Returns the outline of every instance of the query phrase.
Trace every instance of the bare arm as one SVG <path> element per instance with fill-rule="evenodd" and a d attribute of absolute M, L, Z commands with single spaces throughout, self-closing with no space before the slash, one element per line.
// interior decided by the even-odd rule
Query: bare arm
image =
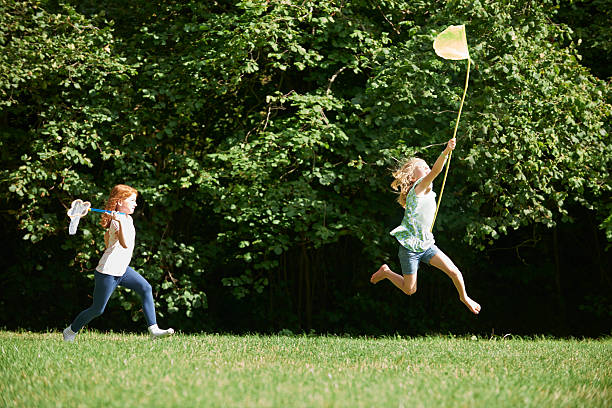
<path fill-rule="evenodd" d="M 122 226 L 122 216 L 117 214 L 114 211 L 111 217 L 113 220 L 117 221 L 118 225 L 118 229 L 117 234 L 119 242 L 122 247 L 126 248 L 129 246 L 127 246 Z"/>
<path fill-rule="evenodd" d="M 449 140 L 446 147 L 437 159 L 432 168 L 429 174 L 426 175 L 420 183 L 415 186 L 415 193 L 419 195 L 426 191 L 429 187 L 435 178 L 440 174 L 442 170 L 447 156 L 451 151 L 455 149 L 456 143 L 456 139 L 453 138 Z"/>

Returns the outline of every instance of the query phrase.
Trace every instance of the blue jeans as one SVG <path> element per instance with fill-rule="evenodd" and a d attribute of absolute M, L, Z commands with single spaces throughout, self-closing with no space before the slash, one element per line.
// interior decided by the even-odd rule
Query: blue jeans
<path fill-rule="evenodd" d="M 398 255 L 400 259 L 402 274 L 415 274 L 417 271 L 419 266 L 419 262 L 429 264 L 432 257 L 436 255 L 440 250 L 436 245 L 433 245 L 424 251 L 422 252 L 413 252 L 400 245 L 400 247 Z"/>
<path fill-rule="evenodd" d="M 110 296 L 118 285 L 131 289 L 137 292 L 141 298 L 143 310 L 149 327 L 150 326 L 156 324 L 155 309 L 152 294 L 152 287 L 141 275 L 128 266 L 123 276 L 114 276 L 100 273 L 95 270 L 95 285 L 92 305 L 80 313 L 71 324 L 71 328 L 74 332 L 78 332 L 85 325 L 95 318 L 101 315 L 104 311 Z"/>

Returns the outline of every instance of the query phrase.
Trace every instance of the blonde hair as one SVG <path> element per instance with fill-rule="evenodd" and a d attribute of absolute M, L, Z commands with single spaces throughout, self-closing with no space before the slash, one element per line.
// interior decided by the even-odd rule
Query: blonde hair
<path fill-rule="evenodd" d="M 117 207 L 119 201 L 124 200 L 131 196 L 133 194 L 138 194 L 138 191 L 134 188 L 130 186 L 122 184 L 118 184 L 112 189 L 108 200 L 104 208 L 105 210 L 112 211 L 116 211 Z M 101 219 L 101 224 L 103 228 L 108 228 L 111 222 L 111 218 L 109 214 L 103 213 Z"/>
<path fill-rule="evenodd" d="M 415 166 L 418 162 L 423 161 L 422 159 L 413 157 L 408 159 L 392 172 L 392 176 L 396 179 L 391 183 L 391 187 L 396 191 L 400 191 L 396 201 L 405 209 L 407 195 L 414 184 L 416 180 L 413 179 Z"/>

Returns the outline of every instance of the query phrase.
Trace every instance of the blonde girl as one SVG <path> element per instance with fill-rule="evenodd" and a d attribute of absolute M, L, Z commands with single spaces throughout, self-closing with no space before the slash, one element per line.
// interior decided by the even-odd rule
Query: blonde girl
<path fill-rule="evenodd" d="M 414 158 L 410 159 L 393 173 L 394 180 L 391 185 L 394 190 L 399 191 L 398 202 L 406 209 L 401 225 L 391 231 L 391 235 L 395 237 L 400 244 L 399 254 L 402 275 L 395 273 L 384 263 L 370 278 L 371 283 L 375 284 L 384 279 L 388 279 L 398 288 L 408 295 L 415 294 L 417 287 L 417 273 L 420 262 L 432 265 L 446 273 L 452 280 L 459 294 L 459 298 L 473 314 L 478 314 L 482 307 L 470 298 L 467 294 L 462 274 L 449 257 L 444 254 L 436 245 L 431 229 L 436 208 L 435 193 L 432 189 L 432 182 L 442 171 L 447 155 L 456 147 L 456 139 L 451 139 L 431 169 L 422 159 Z"/>
<path fill-rule="evenodd" d="M 148 324 L 148 331 L 152 337 L 164 337 L 174 333 L 173 329 L 162 330 L 157 325 L 151 285 L 138 273 L 129 266 L 135 243 L 135 229 L 131 215 L 137 206 L 137 190 L 127 185 L 119 184 L 114 187 L 111 192 L 105 208 L 113 213 L 102 215 L 101 224 L 106 230 L 104 236 L 106 249 L 99 262 L 94 273 L 95 277 L 95 285 L 92 305 L 80 313 L 71 324 L 63 332 L 64 341 L 72 342 L 82 327 L 104 312 L 107 303 L 112 293 L 118 285 L 134 290 L 141 297 L 144 314 Z"/>

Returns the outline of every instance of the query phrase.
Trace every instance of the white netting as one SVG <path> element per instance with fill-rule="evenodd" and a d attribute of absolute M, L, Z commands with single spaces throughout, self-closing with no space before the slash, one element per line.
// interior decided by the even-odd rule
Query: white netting
<path fill-rule="evenodd" d="M 85 202 L 79 199 L 72 201 L 71 207 L 68 211 L 67 214 L 71 219 L 69 227 L 69 234 L 72 235 L 76 234 L 76 230 L 77 230 L 80 219 L 87 214 L 91 205 L 90 202 L 85 201 Z"/>

